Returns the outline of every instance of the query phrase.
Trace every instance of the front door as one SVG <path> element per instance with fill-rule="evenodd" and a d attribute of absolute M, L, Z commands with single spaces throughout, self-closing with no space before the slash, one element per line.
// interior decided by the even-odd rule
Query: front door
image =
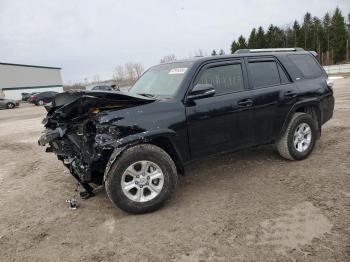
<path fill-rule="evenodd" d="M 240 59 L 236 59 L 228 62 L 212 63 L 205 65 L 200 71 L 193 82 L 192 88 L 197 84 L 211 84 L 215 90 L 215 95 L 211 97 L 198 99 L 187 103 L 186 108 L 189 141 L 192 158 L 196 158 L 225 151 L 235 150 L 250 145 L 251 143 L 253 119 L 252 116 L 252 92 L 248 89 L 245 80 L 246 73 L 244 68 Z"/>

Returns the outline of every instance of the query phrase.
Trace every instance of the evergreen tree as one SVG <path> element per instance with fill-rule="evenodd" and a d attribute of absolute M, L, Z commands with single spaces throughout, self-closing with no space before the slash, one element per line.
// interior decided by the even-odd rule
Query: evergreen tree
<path fill-rule="evenodd" d="M 265 36 L 266 43 L 266 47 L 271 48 L 280 48 L 285 46 L 285 35 L 283 30 L 271 24 L 268 29 Z"/>
<path fill-rule="evenodd" d="M 258 29 L 258 31 L 256 35 L 256 40 L 257 48 L 265 48 L 266 46 L 265 38 L 265 34 L 264 29 L 260 26 Z"/>
<path fill-rule="evenodd" d="M 219 55 L 225 55 L 225 53 L 223 49 L 221 49 L 220 48 Z"/>
<path fill-rule="evenodd" d="M 244 39 L 243 35 L 240 35 L 240 37 L 238 39 L 239 48 L 242 49 L 244 49 L 248 47 L 248 45 L 245 38 Z"/>
<path fill-rule="evenodd" d="M 303 41 L 304 43 L 303 38 L 300 26 L 298 22 L 296 20 L 293 25 L 294 41 L 294 47 L 303 47 Z"/>
<path fill-rule="evenodd" d="M 231 54 L 234 54 L 236 50 L 237 51 L 239 48 L 240 50 L 240 47 L 238 43 L 239 42 L 233 41 L 231 45 Z"/>
<path fill-rule="evenodd" d="M 331 21 L 331 17 L 328 12 L 326 14 L 324 17 L 322 24 L 323 31 L 323 35 L 322 40 L 321 40 L 323 44 L 322 45 L 322 50 L 323 52 L 330 51 L 330 37 Z"/>
<path fill-rule="evenodd" d="M 294 33 L 293 29 L 289 27 L 289 28 L 286 29 L 284 33 L 285 37 L 285 47 L 294 47 Z"/>
<path fill-rule="evenodd" d="M 307 12 L 304 17 L 303 25 L 302 26 L 303 37 L 304 43 L 304 49 L 306 50 L 310 50 L 312 45 L 312 32 L 311 34 L 312 23 L 311 14 L 308 12 Z"/>
<path fill-rule="evenodd" d="M 258 48 L 257 47 L 256 34 L 256 30 L 257 29 L 253 28 L 250 34 L 248 41 L 248 47 L 252 49 Z"/>
<path fill-rule="evenodd" d="M 216 56 L 217 54 L 216 50 L 213 50 L 211 54 L 211 56 Z"/>
<path fill-rule="evenodd" d="M 345 20 L 339 8 L 337 7 L 334 14 L 332 18 L 331 25 L 330 39 L 332 51 L 333 51 L 333 57 L 334 63 L 337 63 L 344 60 L 346 52 L 346 29 Z"/>

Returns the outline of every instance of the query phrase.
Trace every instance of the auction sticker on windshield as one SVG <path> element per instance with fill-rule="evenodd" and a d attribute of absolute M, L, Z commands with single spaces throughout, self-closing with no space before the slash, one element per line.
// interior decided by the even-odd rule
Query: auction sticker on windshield
<path fill-rule="evenodd" d="M 186 72 L 187 68 L 174 68 L 170 70 L 168 74 L 184 74 Z"/>

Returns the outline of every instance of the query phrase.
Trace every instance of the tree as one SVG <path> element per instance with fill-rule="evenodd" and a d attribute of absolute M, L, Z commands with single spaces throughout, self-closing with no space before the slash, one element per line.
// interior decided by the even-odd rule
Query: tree
<path fill-rule="evenodd" d="M 264 48 L 266 47 L 265 34 L 264 29 L 260 26 L 258 29 L 258 31 L 256 35 L 256 38 L 257 48 Z"/>
<path fill-rule="evenodd" d="M 213 50 L 211 54 L 211 56 L 216 56 L 217 54 L 216 50 Z"/>
<path fill-rule="evenodd" d="M 160 61 L 160 63 L 165 63 L 175 61 L 177 60 L 176 56 L 173 54 L 169 54 L 171 55 L 167 55 L 163 57 Z"/>
<path fill-rule="evenodd" d="M 265 36 L 266 46 L 266 47 L 271 48 L 277 48 L 284 47 L 285 45 L 285 35 L 283 30 L 271 24 L 268 29 Z"/>
<path fill-rule="evenodd" d="M 242 36 L 244 35 L 240 35 L 238 39 L 239 48 L 242 49 L 244 49 L 248 47 L 248 45 L 246 39 Z"/>
<path fill-rule="evenodd" d="M 248 41 L 248 47 L 252 49 L 258 48 L 257 45 L 256 34 L 256 30 L 257 29 L 253 28 L 250 34 Z"/>
<path fill-rule="evenodd" d="M 298 22 L 298 21 L 295 20 L 294 25 L 293 23 L 294 40 L 294 47 L 302 47 L 303 45 L 303 38 L 300 26 Z"/>
<path fill-rule="evenodd" d="M 334 63 L 337 63 L 344 60 L 346 51 L 346 29 L 345 20 L 339 8 L 337 7 L 332 18 L 331 24 L 331 28 L 330 37 L 331 47 L 333 51 L 333 57 Z"/>
<path fill-rule="evenodd" d="M 239 42 L 233 41 L 231 45 L 231 54 L 234 54 L 239 48 L 240 50 L 240 47 L 238 43 Z"/>
<path fill-rule="evenodd" d="M 220 48 L 219 55 L 225 55 L 225 53 L 223 49 L 221 49 Z"/>
<path fill-rule="evenodd" d="M 304 44 L 304 48 L 305 50 L 309 50 L 311 49 L 312 39 L 312 35 L 311 31 L 312 23 L 311 14 L 308 12 L 307 12 L 304 17 L 304 19 L 302 27 L 303 36 Z"/>

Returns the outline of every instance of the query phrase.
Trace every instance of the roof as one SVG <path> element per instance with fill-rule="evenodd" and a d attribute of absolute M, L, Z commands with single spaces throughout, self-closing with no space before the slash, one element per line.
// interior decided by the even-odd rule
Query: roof
<path fill-rule="evenodd" d="M 242 57 L 257 56 L 276 55 L 302 53 L 310 53 L 314 55 L 314 57 L 316 53 L 313 51 L 305 51 L 304 49 L 300 48 L 268 48 L 264 49 L 241 49 L 237 50 L 234 54 L 224 55 L 209 56 L 195 57 L 189 59 L 177 60 L 167 63 L 186 62 L 195 62 L 199 61 L 201 62 L 206 61 L 210 61 L 220 59 L 225 59 Z"/>
<path fill-rule="evenodd" d="M 0 65 L 16 66 L 25 67 L 37 68 L 50 69 L 54 69 L 59 70 L 62 68 L 58 67 L 52 67 L 44 66 L 32 65 L 22 64 L 8 63 L 4 63 L 0 62 Z"/>

